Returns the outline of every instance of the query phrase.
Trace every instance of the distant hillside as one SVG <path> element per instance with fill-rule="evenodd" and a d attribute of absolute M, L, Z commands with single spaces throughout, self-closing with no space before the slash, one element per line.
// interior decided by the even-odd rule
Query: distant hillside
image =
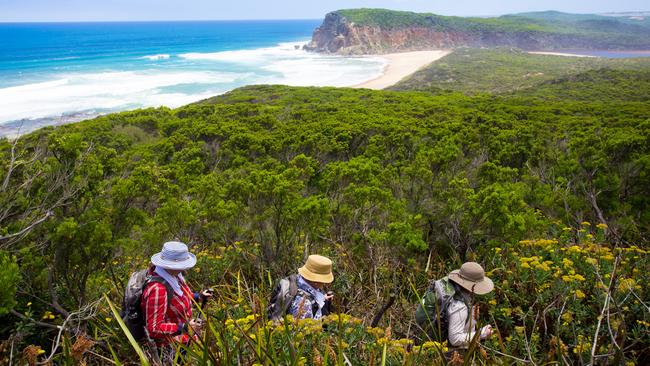
<path fill-rule="evenodd" d="M 306 49 L 324 53 L 349 54 L 377 54 L 401 51 L 441 48 L 506 46 L 529 50 L 595 49 L 650 49 L 650 24 L 645 17 L 622 17 L 560 13 L 555 11 L 509 15 L 493 18 L 471 18 L 443 16 L 429 13 L 418 13 L 377 9 L 350 9 L 337 11 L 327 14 L 321 26 L 315 30 L 311 41 Z"/>
<path fill-rule="evenodd" d="M 624 101 L 650 103 L 650 70 L 637 71 L 603 68 L 605 69 L 592 70 L 551 80 L 519 93 L 522 96 L 542 98 L 546 100 L 561 100 L 590 101 L 596 100 L 605 101 Z"/>
<path fill-rule="evenodd" d="M 412 90 L 427 91 L 436 93 L 445 90 L 459 91 L 467 94 L 486 93 L 505 93 L 528 88 L 558 79 L 562 79 L 591 70 L 607 69 L 641 71 L 650 72 L 650 58 L 622 59 L 609 59 L 585 57 L 572 57 L 531 54 L 517 49 L 500 48 L 496 49 L 459 49 L 416 73 L 389 89 L 396 90 Z"/>

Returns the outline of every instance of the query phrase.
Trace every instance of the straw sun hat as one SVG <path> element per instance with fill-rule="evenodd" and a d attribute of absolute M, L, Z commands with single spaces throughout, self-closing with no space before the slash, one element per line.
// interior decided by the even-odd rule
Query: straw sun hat
<path fill-rule="evenodd" d="M 318 255 L 310 255 L 307 260 L 304 266 L 298 269 L 299 274 L 305 279 L 313 282 L 326 283 L 331 283 L 334 279 L 332 272 L 332 261 L 326 257 Z"/>
<path fill-rule="evenodd" d="M 164 243 L 164 244 L 161 252 L 155 254 L 151 257 L 151 261 L 155 266 L 171 270 L 186 270 L 193 267 L 196 263 L 197 260 L 195 255 L 189 252 L 187 245 L 181 242 L 172 241 Z"/>
<path fill-rule="evenodd" d="M 473 293 L 480 295 L 486 294 L 492 291 L 494 287 L 493 281 L 487 277 L 486 278 L 484 270 L 477 262 L 468 262 L 463 264 L 459 270 L 455 270 L 450 273 L 448 277 L 460 286 Z"/>

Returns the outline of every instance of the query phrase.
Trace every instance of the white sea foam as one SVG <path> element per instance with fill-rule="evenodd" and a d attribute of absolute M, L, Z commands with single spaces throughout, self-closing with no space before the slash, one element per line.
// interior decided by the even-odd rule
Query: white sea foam
<path fill-rule="evenodd" d="M 375 57 L 346 57 L 322 55 L 305 51 L 301 48 L 305 42 L 286 42 L 273 47 L 206 53 L 187 53 L 173 59 L 173 67 L 133 71 L 118 71 L 95 73 L 88 72 L 66 73 L 51 75 L 51 80 L 4 88 L 0 88 L 0 123 L 24 119 L 34 119 L 92 110 L 113 111 L 161 105 L 175 107 L 228 91 L 239 86 L 253 84 L 282 84 L 298 86 L 352 86 L 380 76 L 387 60 Z M 152 61 L 164 59 L 171 56 L 165 54 L 145 56 Z"/>
<path fill-rule="evenodd" d="M 149 55 L 141 57 L 141 59 L 146 59 L 152 61 L 165 60 L 170 58 L 171 56 L 168 54 L 157 54 L 153 55 Z"/>
<path fill-rule="evenodd" d="M 380 75 L 386 63 L 385 59 L 377 57 L 346 57 L 331 55 L 323 55 L 303 50 L 304 42 L 286 42 L 273 47 L 245 50 L 238 50 L 209 53 L 193 53 L 179 54 L 180 58 L 190 61 L 199 62 L 213 62 L 226 63 L 259 69 L 269 73 L 261 73 L 257 75 L 257 79 L 251 82 L 258 83 L 283 84 L 297 86 L 348 86 L 355 85 L 374 78 Z"/>
<path fill-rule="evenodd" d="M 232 83 L 247 74 L 200 71 L 172 72 L 149 71 L 137 72 L 119 72 L 63 74 L 55 80 L 0 89 L 0 121 L 9 121 L 27 118 L 40 118 L 95 109 L 117 110 L 147 106 L 165 106 L 176 107 L 205 97 L 205 92 L 187 94 L 171 91 L 166 92 L 164 88 L 187 84 L 213 84 Z M 207 95 L 226 91 L 216 89 Z"/>

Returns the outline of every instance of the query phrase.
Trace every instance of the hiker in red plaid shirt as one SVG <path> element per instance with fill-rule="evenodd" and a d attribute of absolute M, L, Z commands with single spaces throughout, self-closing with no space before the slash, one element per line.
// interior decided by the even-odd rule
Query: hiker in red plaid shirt
<path fill-rule="evenodd" d="M 211 296 L 211 292 L 193 293 L 185 281 L 181 272 L 191 268 L 196 264 L 196 258 L 188 249 L 184 243 L 176 242 L 167 242 L 160 253 L 155 254 L 151 259 L 152 265 L 149 270 L 149 275 L 162 278 L 164 283 L 150 281 L 143 290 L 142 299 L 142 309 L 145 316 L 147 333 L 154 342 L 157 348 L 156 352 L 162 364 L 172 364 L 177 343 L 188 344 L 191 338 L 201 334 L 203 326 L 201 322 L 192 318 L 192 302 L 205 300 Z M 168 298 L 168 290 L 174 292 L 170 301 Z M 156 359 L 155 355 L 149 350 L 149 355 Z"/>

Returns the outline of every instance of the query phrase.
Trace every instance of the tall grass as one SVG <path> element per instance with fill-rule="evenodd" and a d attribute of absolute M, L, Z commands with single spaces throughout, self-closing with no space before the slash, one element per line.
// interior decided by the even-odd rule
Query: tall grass
<path fill-rule="evenodd" d="M 215 288 L 215 296 L 203 310 L 197 304 L 194 315 L 205 320 L 204 332 L 187 345 L 178 346 L 179 363 L 202 365 L 443 365 L 449 346 L 427 339 L 415 343 L 414 310 L 431 279 L 442 277 L 458 265 L 435 261 L 430 273 L 423 273 L 424 264 L 411 263 L 412 271 L 388 266 L 389 261 L 376 264 L 375 277 L 371 279 L 362 259 L 356 260 L 340 253 L 329 253 L 336 265 L 336 280 L 333 285 L 338 313 L 319 321 L 293 319 L 290 315 L 277 324 L 266 320 L 266 307 L 273 285 L 268 272 L 251 264 L 256 254 L 241 247 L 230 254 L 212 255 L 209 250 L 198 253 L 199 265 L 186 276 L 195 290 L 201 282 Z M 588 364 L 592 359 L 604 363 L 645 362 L 650 341 L 650 317 L 647 289 L 649 257 L 646 250 L 633 246 L 621 248 L 604 243 L 602 234 L 578 232 L 579 240 L 570 239 L 568 228 L 556 239 L 531 240 L 483 247 L 472 259 L 480 260 L 497 286 L 492 294 L 476 299 L 481 308 L 479 325 L 491 324 L 496 334 L 488 340 L 473 339 L 466 354 L 452 359 L 458 364 L 526 363 L 550 364 Z M 89 334 L 67 334 L 62 354 L 53 357 L 57 364 L 74 364 L 72 341 L 81 336 L 96 342 L 80 351 L 86 363 L 147 364 L 144 353 L 129 335 L 110 299 L 122 295 L 114 288 L 104 299 L 105 307 L 88 326 Z M 388 290 L 396 292 L 396 304 L 387 311 L 378 327 L 369 327 L 374 313 L 380 306 Z M 125 262 L 123 271 L 125 279 L 134 264 Z M 376 254 L 376 258 L 389 258 L 386 254 Z M 47 355 L 35 355 L 41 361 Z"/>

